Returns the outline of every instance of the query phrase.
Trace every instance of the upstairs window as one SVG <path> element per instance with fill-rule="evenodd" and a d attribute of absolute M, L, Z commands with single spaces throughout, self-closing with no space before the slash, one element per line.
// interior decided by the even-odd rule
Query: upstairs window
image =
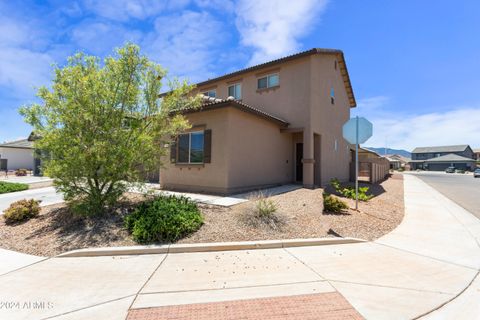
<path fill-rule="evenodd" d="M 228 87 L 228 96 L 232 96 L 233 97 L 237 100 L 241 100 L 241 84 L 233 84 Z"/>
<path fill-rule="evenodd" d="M 330 98 L 332 106 L 334 103 L 335 105 L 335 94 L 334 89 L 332 86 L 330 92 Z"/>
<path fill-rule="evenodd" d="M 209 90 L 202 93 L 205 96 L 210 97 L 214 97 L 215 99 L 216 95 L 216 91 L 214 88 L 213 90 Z"/>
<path fill-rule="evenodd" d="M 258 79 L 257 81 L 257 85 L 258 89 L 262 89 L 274 87 L 279 85 L 279 77 L 278 73 L 274 74 L 271 74 Z"/>

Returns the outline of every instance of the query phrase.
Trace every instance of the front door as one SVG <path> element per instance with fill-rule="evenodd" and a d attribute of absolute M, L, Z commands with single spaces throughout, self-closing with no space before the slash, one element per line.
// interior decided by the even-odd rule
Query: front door
<path fill-rule="evenodd" d="M 296 182 L 303 182 L 303 165 L 302 161 L 303 157 L 303 143 L 296 143 L 296 160 L 295 164 L 296 168 Z"/>

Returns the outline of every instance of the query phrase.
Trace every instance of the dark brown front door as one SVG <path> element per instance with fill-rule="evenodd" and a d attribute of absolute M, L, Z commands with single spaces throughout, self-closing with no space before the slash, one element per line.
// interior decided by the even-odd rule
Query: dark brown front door
<path fill-rule="evenodd" d="M 303 166 L 302 162 L 303 156 L 303 143 L 297 143 L 296 146 L 296 163 L 295 161 L 296 169 L 296 181 L 299 182 L 303 182 Z"/>

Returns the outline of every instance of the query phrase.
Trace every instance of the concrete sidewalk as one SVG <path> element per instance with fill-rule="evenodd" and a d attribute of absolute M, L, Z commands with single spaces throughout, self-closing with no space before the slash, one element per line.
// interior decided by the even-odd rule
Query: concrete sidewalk
<path fill-rule="evenodd" d="M 156 314 L 178 315 L 178 312 L 189 312 L 229 306 L 240 311 L 239 303 L 260 308 L 266 315 L 265 301 L 289 301 L 288 297 L 297 301 L 317 301 L 318 306 L 324 306 L 329 300 L 321 297 L 336 296 L 342 308 L 354 307 L 365 319 L 415 319 L 423 316 L 427 319 L 474 319 L 479 314 L 480 286 L 478 274 L 480 266 L 480 221 L 414 176 L 405 175 L 405 195 L 406 215 L 401 225 L 391 233 L 374 242 L 350 244 L 290 248 L 146 255 L 69 258 L 52 258 L 0 276 L 0 301 L 19 302 L 0 310 L 0 319 L 125 319 L 130 308 L 131 319 Z M 31 309 L 32 302 L 44 303 L 41 308 Z"/>

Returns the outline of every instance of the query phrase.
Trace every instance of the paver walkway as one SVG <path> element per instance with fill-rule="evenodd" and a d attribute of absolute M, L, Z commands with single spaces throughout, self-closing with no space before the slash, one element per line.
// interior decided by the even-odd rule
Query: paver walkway
<path fill-rule="evenodd" d="M 0 319 L 125 319 L 130 309 L 130 316 L 155 317 L 160 312 L 169 312 L 174 319 L 180 319 L 196 308 L 217 310 L 227 307 L 242 311 L 239 306 L 247 304 L 259 306 L 268 301 L 275 307 L 278 301 L 294 301 L 308 297 L 325 301 L 322 297 L 343 297 L 365 319 L 415 319 L 423 316 L 427 319 L 476 319 L 480 297 L 478 277 L 480 265 L 480 221 L 415 177 L 405 175 L 405 197 L 406 215 L 401 225 L 391 233 L 374 242 L 336 245 L 274 249 L 99 257 L 67 258 L 51 258 L 0 276 L 0 301 L 19 302 L 8 308 L 0 308 Z M 293 308 L 296 318 L 302 312 L 307 315 L 311 310 L 303 303 L 296 303 Z M 31 302 L 44 302 L 44 308 L 31 309 Z M 323 307 L 335 309 L 334 298 L 332 304 Z"/>
<path fill-rule="evenodd" d="M 299 295 L 287 297 L 280 297 L 242 300 L 201 304 L 179 305 L 145 309 L 135 309 L 129 313 L 127 320 L 143 320 L 162 319 L 189 320 L 193 319 L 200 320 L 230 320 L 234 319 L 251 320 L 256 320 L 260 319 L 269 320 L 299 319 L 306 320 L 342 320 L 346 319 L 353 320 L 360 320 L 364 318 L 337 292 L 319 294 Z"/>

